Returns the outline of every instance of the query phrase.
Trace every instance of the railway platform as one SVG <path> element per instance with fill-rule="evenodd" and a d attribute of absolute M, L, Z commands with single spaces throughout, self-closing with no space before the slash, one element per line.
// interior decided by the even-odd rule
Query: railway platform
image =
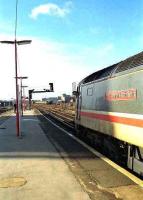
<path fill-rule="evenodd" d="M 61 134 L 61 130 L 49 122 L 46 123 L 47 129 L 46 128 L 47 134 L 44 133 L 44 129 L 42 123 L 36 115 L 38 115 L 32 110 L 27 110 L 21 120 L 21 135 L 18 139 L 16 135 L 15 114 L 13 114 L 5 121 L 0 117 L 0 200 L 57 200 L 95 200 L 113 200 L 117 199 L 130 200 L 139 200 L 143 199 L 143 188 L 139 186 L 127 177 L 114 168 L 98 158 L 91 155 L 88 151 L 83 149 L 80 144 L 76 145 L 75 141 L 70 141 L 69 137 Z M 58 142 L 58 139 L 64 142 L 69 151 L 69 155 L 64 151 Z M 57 138 L 57 142 L 53 142 L 52 135 Z M 72 148 L 73 152 L 69 149 Z M 61 154 L 59 150 L 59 149 L 61 149 Z"/>
<path fill-rule="evenodd" d="M 90 200 L 86 192 L 84 192 L 82 188 L 68 168 L 65 162 L 61 158 L 59 154 L 54 147 L 46 137 L 39 125 L 40 122 L 34 114 L 33 110 L 24 112 L 24 117 L 22 117 L 21 128 L 22 133 L 21 137 L 17 138 L 16 136 L 15 121 L 15 115 L 12 116 L 0 125 L 0 200 L 55 200 L 59 199 L 66 200 L 73 200 L 77 199 L 82 200 Z"/>

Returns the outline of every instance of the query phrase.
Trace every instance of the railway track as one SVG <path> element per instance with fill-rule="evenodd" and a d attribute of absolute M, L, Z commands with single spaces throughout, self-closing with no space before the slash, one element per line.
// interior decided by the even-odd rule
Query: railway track
<path fill-rule="evenodd" d="M 36 104 L 32 107 L 37 109 L 40 110 L 43 114 L 47 114 L 49 115 L 55 119 L 59 120 L 61 122 L 65 125 L 66 125 L 71 128 L 74 129 L 75 125 L 74 122 L 75 114 L 73 110 L 72 111 L 64 109 L 60 108 L 62 107 L 57 107 L 45 105 L 43 105 Z"/>
<path fill-rule="evenodd" d="M 5 113 L 3 112 L 11 111 L 13 109 L 11 108 L 0 108 L 0 114 Z"/>

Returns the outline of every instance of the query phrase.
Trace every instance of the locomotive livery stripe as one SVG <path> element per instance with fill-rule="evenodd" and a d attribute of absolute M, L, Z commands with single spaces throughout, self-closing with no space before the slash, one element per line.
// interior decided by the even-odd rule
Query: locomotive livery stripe
<path fill-rule="evenodd" d="M 108 113 L 108 114 L 103 114 L 103 112 L 100 113 L 100 112 L 98 112 L 96 113 L 96 112 L 81 111 L 80 114 L 82 117 L 92 118 L 92 119 L 99 119 L 99 120 L 104 120 L 104 121 L 113 122 L 113 123 L 120 123 L 120 124 L 125 124 L 125 125 L 136 126 L 136 127 L 140 127 L 143 128 L 143 118 L 142 118 L 143 116 L 142 115 L 137 115 L 135 114 L 135 116 L 137 116 L 136 118 L 127 117 L 127 116 L 131 116 L 131 114 L 127 114 L 127 116 L 126 117 L 124 115 L 126 115 L 125 113 L 122 113 L 122 116 L 122 117 L 120 112 L 118 116 L 114 114 L 113 115 L 111 113 L 110 114 Z M 141 117 L 140 119 L 139 116 Z M 123 118 L 122 116 L 124 116 Z M 117 114 L 117 113 L 116 113 Z M 132 116 L 133 116 L 133 115 Z"/>

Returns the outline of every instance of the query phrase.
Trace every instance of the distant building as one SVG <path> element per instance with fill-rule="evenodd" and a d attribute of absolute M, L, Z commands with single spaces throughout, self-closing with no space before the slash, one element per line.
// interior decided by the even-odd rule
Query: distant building
<path fill-rule="evenodd" d="M 70 102 L 71 98 L 71 96 L 66 94 L 62 94 L 61 99 L 63 102 L 68 103 Z"/>
<path fill-rule="evenodd" d="M 72 103 L 76 100 L 75 99 L 73 96 L 65 94 L 61 94 L 63 95 L 56 97 L 42 98 L 42 102 L 46 102 L 48 104 L 55 104 L 68 103 Z"/>
<path fill-rule="evenodd" d="M 48 98 L 43 98 L 42 101 L 44 101 L 48 104 L 56 104 L 58 100 L 58 98 L 56 97 L 50 97 Z"/>

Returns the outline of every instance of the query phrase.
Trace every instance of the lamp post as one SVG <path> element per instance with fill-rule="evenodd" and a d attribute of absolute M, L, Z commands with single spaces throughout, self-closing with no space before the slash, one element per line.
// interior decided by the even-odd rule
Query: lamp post
<path fill-rule="evenodd" d="M 15 80 L 16 90 L 16 127 L 17 137 L 21 136 L 20 135 L 20 131 L 19 116 L 20 118 L 19 111 L 19 99 L 18 101 L 19 97 L 19 93 L 18 90 L 19 92 L 18 83 L 18 79 L 17 64 L 17 45 L 19 45 L 30 44 L 31 42 L 31 40 L 25 40 L 17 41 L 16 38 L 16 36 L 14 41 L 0 41 L 0 43 L 7 44 L 14 44 L 15 50 L 15 78 L 16 82 Z"/>
<path fill-rule="evenodd" d="M 29 86 L 22 86 L 23 92 L 23 109 L 25 112 L 26 106 L 26 99 L 24 87 L 25 88 Z"/>
<path fill-rule="evenodd" d="M 21 114 L 23 117 L 23 107 L 22 94 L 22 86 L 23 88 L 22 81 L 23 79 L 27 79 L 29 77 L 23 76 L 21 76 L 16 78 L 20 79 L 21 87 L 20 85 L 21 89 Z"/>

